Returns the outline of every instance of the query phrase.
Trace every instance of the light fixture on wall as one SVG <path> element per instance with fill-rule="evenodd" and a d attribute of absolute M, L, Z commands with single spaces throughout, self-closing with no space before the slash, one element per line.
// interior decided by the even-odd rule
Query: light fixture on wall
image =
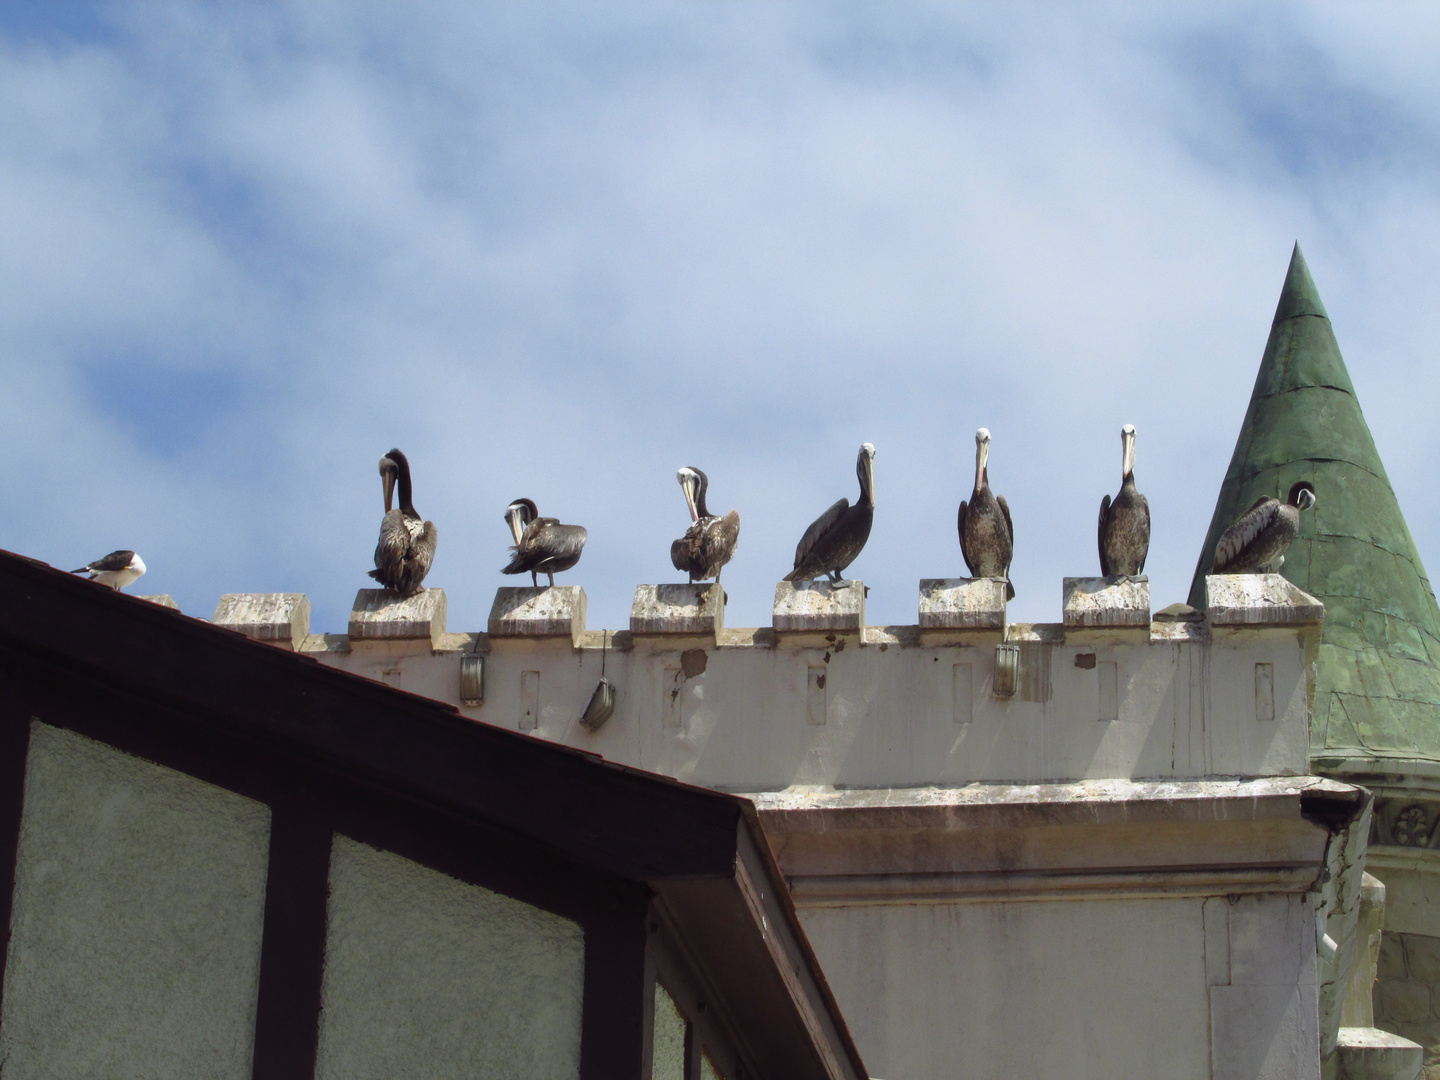
<path fill-rule="evenodd" d="M 468 707 L 476 707 L 482 705 L 484 698 L 483 690 L 484 682 L 484 655 L 473 652 L 462 653 L 460 672 L 460 697 L 462 705 Z"/>
<path fill-rule="evenodd" d="M 1020 649 L 1018 645 L 1001 643 L 995 646 L 994 674 L 992 684 L 994 697 L 1009 698 L 1015 694 L 1018 682 L 1018 673 L 1020 658 Z"/>
<path fill-rule="evenodd" d="M 602 631 L 602 671 L 600 680 L 586 708 L 580 718 L 581 725 L 593 732 L 598 730 L 613 714 L 616 702 L 616 691 L 614 686 L 605 676 L 606 657 L 608 650 L 608 631 Z"/>

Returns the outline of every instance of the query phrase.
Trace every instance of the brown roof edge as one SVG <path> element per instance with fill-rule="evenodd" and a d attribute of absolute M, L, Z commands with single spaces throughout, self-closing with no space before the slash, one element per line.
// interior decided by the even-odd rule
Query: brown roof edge
<path fill-rule="evenodd" d="M 0 643 L 52 669 L 87 678 L 109 690 L 155 700 L 199 721 L 278 743 L 280 749 L 302 758 L 319 758 L 358 778 L 463 814 L 475 815 L 551 846 L 604 871 L 640 882 L 672 876 L 729 876 L 734 866 L 735 826 L 743 800 L 615 763 L 596 755 L 465 718 L 454 707 L 345 672 L 9 552 L 0 551 Z"/>

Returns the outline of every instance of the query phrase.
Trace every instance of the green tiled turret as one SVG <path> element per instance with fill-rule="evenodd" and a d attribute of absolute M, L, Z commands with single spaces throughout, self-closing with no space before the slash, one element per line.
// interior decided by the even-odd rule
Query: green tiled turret
<path fill-rule="evenodd" d="M 1326 609 L 1317 668 L 1311 739 L 1314 758 L 1356 756 L 1440 759 L 1440 610 L 1360 408 L 1326 312 L 1297 243 L 1294 250 L 1254 389 L 1195 573 L 1189 603 L 1204 606 L 1204 583 L 1220 533 L 1261 496 L 1285 497 L 1294 481 L 1306 479 L 1315 486 L 1317 506 L 1301 515 L 1300 533 L 1281 570 L 1286 578 L 1323 601 Z"/>

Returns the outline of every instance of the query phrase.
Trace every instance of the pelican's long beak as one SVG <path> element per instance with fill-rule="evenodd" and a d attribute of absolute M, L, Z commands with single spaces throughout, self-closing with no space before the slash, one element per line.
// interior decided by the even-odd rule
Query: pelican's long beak
<path fill-rule="evenodd" d="M 976 439 L 977 448 L 976 453 L 976 470 L 974 488 L 977 492 L 984 483 L 990 437 L 988 430 L 982 428 L 977 432 Z"/>
<path fill-rule="evenodd" d="M 393 503 L 393 497 L 397 474 L 397 470 L 392 460 L 387 457 L 381 461 L 380 471 L 382 479 L 384 498 L 384 507 L 387 514 L 391 511 Z"/>
<path fill-rule="evenodd" d="M 1136 429 L 1130 425 L 1126 425 L 1122 430 L 1122 478 L 1129 478 L 1133 472 Z"/>
<path fill-rule="evenodd" d="M 513 506 L 507 509 L 505 516 L 511 530 L 516 546 L 520 544 L 523 534 L 523 526 L 522 521 L 523 509 L 517 506 Z"/>
<path fill-rule="evenodd" d="M 690 515 L 693 523 L 699 520 L 699 515 L 696 500 L 696 478 L 690 472 L 681 472 L 679 480 Z"/>
<path fill-rule="evenodd" d="M 874 466 L 875 450 L 873 446 L 867 443 L 863 446 L 864 452 L 863 457 L 864 483 L 869 505 L 873 510 L 876 504 L 876 500 L 874 480 Z"/>

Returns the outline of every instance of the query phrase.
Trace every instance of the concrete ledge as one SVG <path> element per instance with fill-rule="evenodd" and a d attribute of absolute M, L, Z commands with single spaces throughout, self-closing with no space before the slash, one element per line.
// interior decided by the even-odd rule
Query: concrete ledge
<path fill-rule="evenodd" d="M 842 632 L 861 633 L 864 628 L 865 587 L 862 581 L 852 580 L 844 587 L 836 590 L 827 579 L 797 584 L 784 581 L 777 583 L 771 624 L 776 632 Z"/>
<path fill-rule="evenodd" d="M 1006 581 L 996 578 L 961 578 L 957 579 L 921 579 L 919 586 L 919 626 L 921 630 L 942 629 L 969 629 L 1004 630 L 1006 615 Z"/>
<path fill-rule="evenodd" d="M 408 598 L 402 598 L 387 589 L 362 589 L 358 591 L 348 625 L 348 637 L 351 645 L 364 641 L 429 639 L 433 648 L 446 633 L 447 600 L 444 591 L 438 588 L 428 588 Z"/>
<path fill-rule="evenodd" d="M 310 604 L 305 594 L 224 594 L 219 600 L 212 619 L 213 624 L 237 631 L 253 639 L 279 645 L 293 650 L 300 648 L 309 632 Z"/>
<path fill-rule="evenodd" d="M 1212 626 L 1313 624 L 1323 621 L 1324 609 L 1321 601 L 1300 589 L 1279 574 L 1240 574 L 1236 575 L 1207 575 L 1205 580 L 1207 616 Z"/>
<path fill-rule="evenodd" d="M 1359 789 L 1313 776 L 1250 780 L 1143 781 L 1101 780 L 1080 783 L 860 790 L 803 788 L 745 794 L 753 801 L 798 903 L 804 906 L 979 902 L 1115 896 L 1196 896 L 1251 893 L 1301 894 L 1311 887 L 1324 862 L 1330 833 L 1304 816 L 1308 798 L 1354 798 Z"/>
<path fill-rule="evenodd" d="M 488 620 L 488 632 L 491 637 L 540 637 L 566 636 L 577 644 L 585 630 L 587 598 L 583 588 L 578 586 L 541 587 L 501 587 L 497 591 Z"/>
<path fill-rule="evenodd" d="M 1336 1050 L 1339 1080 L 1418 1080 L 1423 1064 L 1424 1048 L 1415 1042 L 1376 1028 L 1340 1027 Z"/>
<path fill-rule="evenodd" d="M 1149 630 L 1151 619 L 1149 582 L 1146 577 L 1128 579 L 1106 578 L 1077 578 L 1065 577 L 1062 584 L 1063 622 L 1067 628 L 1136 628 Z"/>
<path fill-rule="evenodd" d="M 138 599 L 147 600 L 160 606 L 179 611 L 178 605 L 171 595 L 165 594 L 159 595 L 143 595 L 137 596 Z"/>
<path fill-rule="evenodd" d="M 707 585 L 702 583 L 641 585 L 637 587 L 630 616 L 630 629 L 633 634 L 659 634 L 714 635 L 723 629 L 724 605 L 724 591 L 718 583 Z"/>

